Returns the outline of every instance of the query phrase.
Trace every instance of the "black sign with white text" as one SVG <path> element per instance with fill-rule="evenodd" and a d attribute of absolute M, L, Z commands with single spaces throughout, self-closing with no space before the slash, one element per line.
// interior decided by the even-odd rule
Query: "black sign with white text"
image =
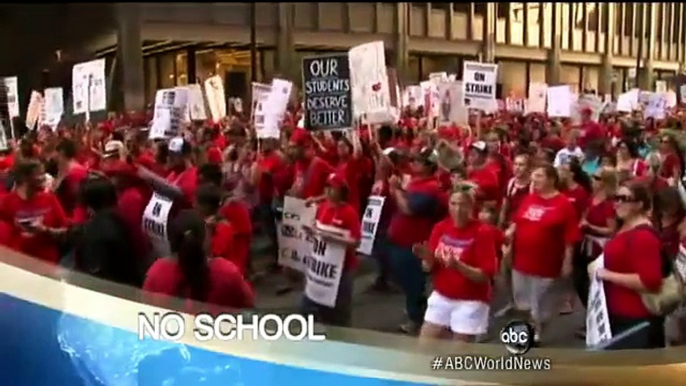
<path fill-rule="evenodd" d="M 311 131 L 345 129 L 352 127 L 352 108 L 350 76 L 348 53 L 332 55 L 304 58 L 302 64 L 305 118 L 305 128 Z"/>

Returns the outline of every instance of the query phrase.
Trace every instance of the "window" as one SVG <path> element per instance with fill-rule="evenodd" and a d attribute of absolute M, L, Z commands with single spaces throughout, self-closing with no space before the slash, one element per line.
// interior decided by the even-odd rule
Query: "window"
<path fill-rule="evenodd" d="M 622 6 L 625 7 L 626 11 L 625 13 L 625 17 L 623 21 L 625 25 L 624 30 L 625 28 L 625 35 L 630 36 L 635 32 L 632 29 L 633 22 L 635 17 L 634 10 L 635 6 L 632 4 L 626 4 L 622 3 Z M 621 19 L 617 19 L 621 22 L 622 22 Z"/>
<path fill-rule="evenodd" d="M 482 16 L 485 18 L 487 14 L 487 3 L 475 3 L 475 14 L 477 14 Z"/>
<path fill-rule="evenodd" d="M 453 3 L 453 9 L 458 12 L 466 14 L 469 13 L 471 3 Z"/>
<path fill-rule="evenodd" d="M 501 19 L 507 17 L 512 7 L 511 4 L 505 3 L 496 3 L 497 11 L 497 17 Z"/>

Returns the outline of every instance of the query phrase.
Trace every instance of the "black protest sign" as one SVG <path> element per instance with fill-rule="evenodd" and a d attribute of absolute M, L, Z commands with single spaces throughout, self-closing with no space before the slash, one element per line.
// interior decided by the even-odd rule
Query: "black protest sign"
<path fill-rule="evenodd" d="M 302 64 L 305 118 L 305 128 L 310 131 L 348 129 L 352 127 L 352 106 L 349 61 L 347 53 L 333 55 L 304 58 Z"/>

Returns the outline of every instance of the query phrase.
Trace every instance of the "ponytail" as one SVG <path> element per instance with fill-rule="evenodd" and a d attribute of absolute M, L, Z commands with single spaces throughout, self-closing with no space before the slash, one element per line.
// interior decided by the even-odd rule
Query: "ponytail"
<path fill-rule="evenodd" d="M 193 300 L 203 302 L 207 300 L 209 289 L 209 269 L 204 250 L 204 242 L 189 231 L 185 235 L 184 239 L 179 246 L 177 253 L 179 266 L 181 267 L 184 277 L 180 291 L 181 296 L 186 289 L 190 290 L 189 297 Z"/>

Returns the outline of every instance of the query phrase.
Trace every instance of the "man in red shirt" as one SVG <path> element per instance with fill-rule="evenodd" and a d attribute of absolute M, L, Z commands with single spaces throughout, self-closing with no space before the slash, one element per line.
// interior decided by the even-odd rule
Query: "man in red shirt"
<path fill-rule="evenodd" d="M 397 206 L 397 212 L 392 216 L 388 231 L 388 246 L 391 266 L 406 297 L 406 310 L 411 323 L 400 327 L 405 332 L 412 333 L 417 331 L 423 321 L 426 304 L 425 288 L 426 282 L 420 259 L 413 252 L 413 245 L 427 241 L 429 237 L 434 224 L 444 218 L 446 212 L 447 198 L 441 187 L 436 175 L 438 167 L 438 154 L 432 149 L 426 148 L 421 150 L 412 165 L 414 175 L 407 187 L 403 189 L 400 179 L 395 176 L 390 181 L 390 195 Z"/>
<path fill-rule="evenodd" d="M 602 126 L 592 120 L 592 110 L 586 106 L 581 112 L 582 121 L 580 126 L 582 133 L 581 137 L 579 140 L 579 146 L 585 150 L 589 147 L 594 146 L 600 146 L 604 142 L 606 134 Z"/>
<path fill-rule="evenodd" d="M 88 169 L 76 161 L 77 149 L 76 145 L 72 140 L 64 139 L 56 146 L 57 154 L 58 176 L 54 183 L 53 189 L 57 195 L 61 204 L 68 217 L 72 217 L 73 212 L 76 207 L 81 184 L 88 177 Z"/>
<path fill-rule="evenodd" d="M 316 156 L 312 145 L 313 141 L 310 134 L 306 131 L 302 129 L 296 129 L 291 136 L 289 147 L 289 154 L 295 163 L 295 179 L 291 187 L 289 195 L 305 199 L 322 199 L 328 176 L 333 172 L 332 167 L 320 157 Z"/>

